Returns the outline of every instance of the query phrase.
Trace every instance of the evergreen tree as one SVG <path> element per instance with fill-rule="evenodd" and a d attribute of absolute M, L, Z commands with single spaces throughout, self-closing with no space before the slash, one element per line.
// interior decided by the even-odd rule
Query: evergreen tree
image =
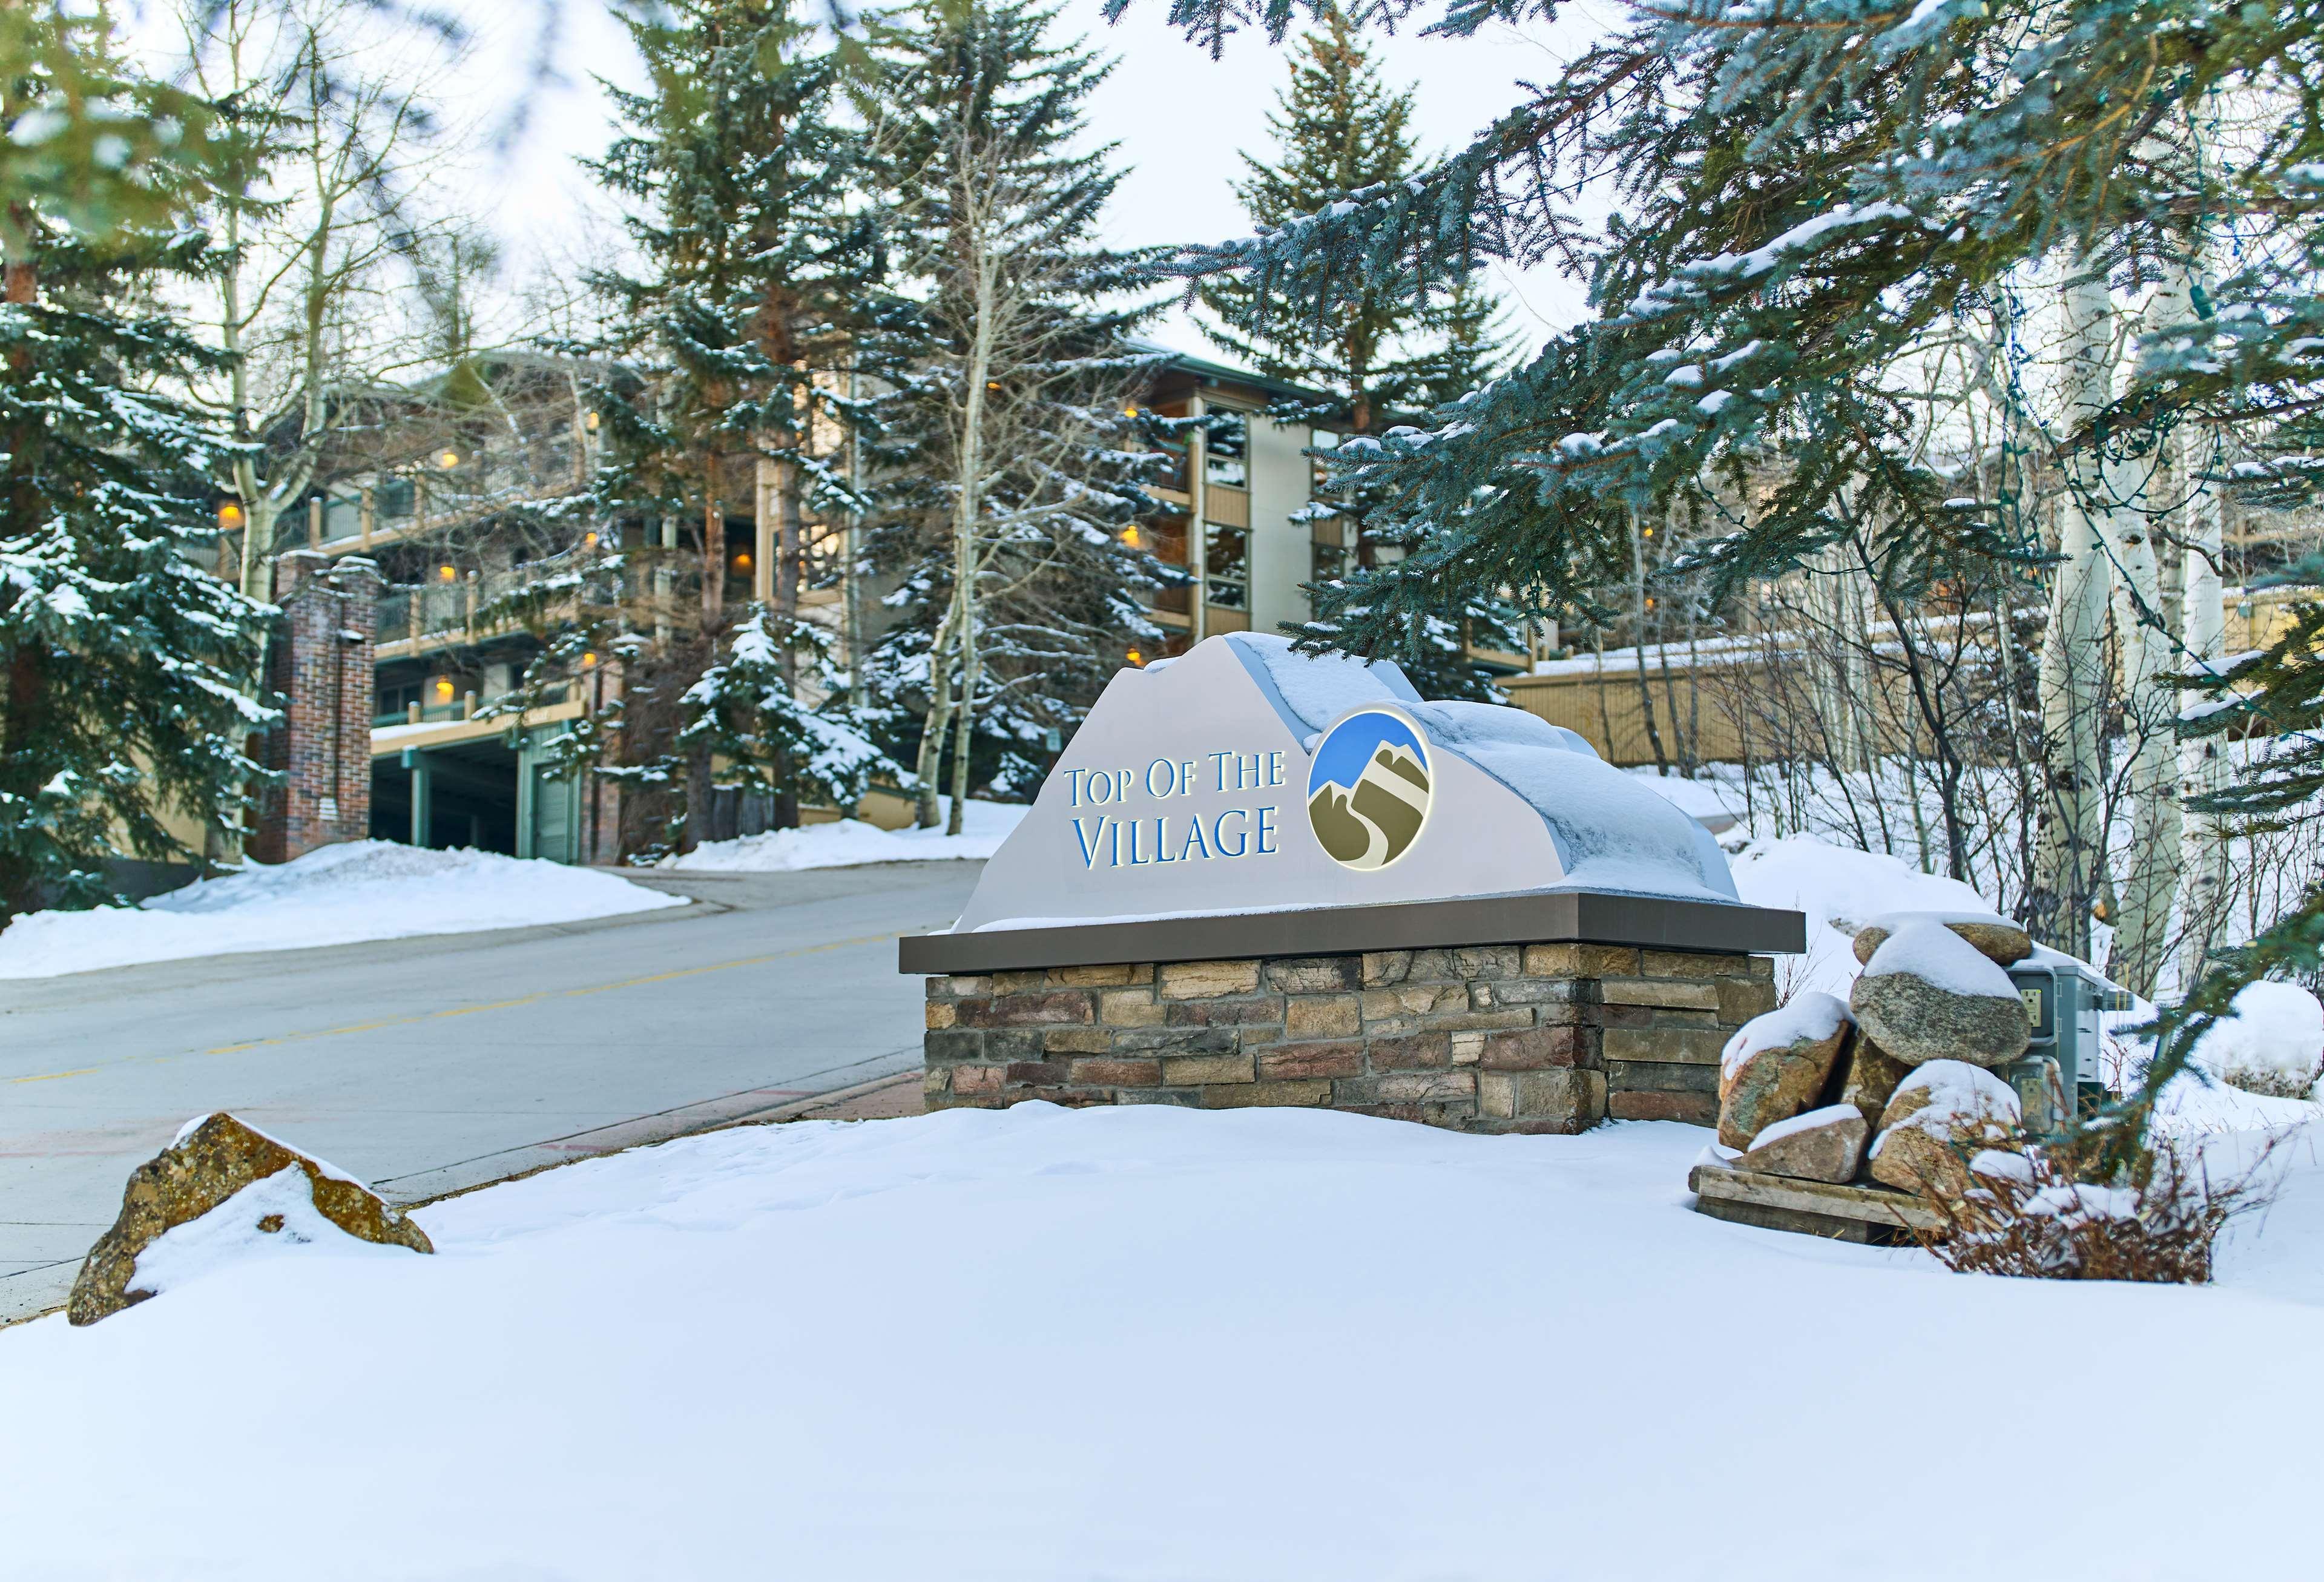
<path fill-rule="evenodd" d="M 680 0 L 625 22 L 654 86 L 645 94 L 608 88 L 628 131 L 593 168 L 610 190 L 635 202 L 626 225 L 645 267 L 637 274 L 607 269 L 593 278 L 610 302 L 616 332 L 603 348 L 645 375 L 608 382 L 595 392 L 608 457 L 588 510 L 645 518 L 647 547 L 632 566 L 647 576 L 672 570 L 665 535 L 692 539 L 696 597 L 666 643 L 631 645 L 623 755 L 684 801 L 678 826 L 687 847 L 709 836 L 693 812 L 707 808 L 712 761 L 705 735 L 692 736 L 682 779 L 663 772 L 678 745 L 643 729 L 640 697 L 677 698 L 716 662 L 728 633 L 726 516 L 750 503 L 776 515 L 771 616 L 788 628 L 809 578 L 808 517 L 853 510 L 857 502 L 835 454 L 860 409 L 846 393 L 852 313 L 878 266 L 871 225 L 849 208 L 859 157 L 855 138 L 835 116 L 840 68 L 804 0 Z M 773 772 L 779 826 L 797 823 L 799 788 Z M 774 651 L 781 667 L 797 656 L 787 643 Z"/>
<path fill-rule="evenodd" d="M 2073 347 L 2063 451 L 2070 532 L 2107 551 L 2114 476 L 2179 423 L 2236 437 L 2274 486 L 2311 489 L 2324 372 L 2311 353 L 2324 319 L 2324 120 L 2314 113 L 2324 15 L 2310 5 L 2218 8 L 2193 0 L 1942 0 L 1910 8 L 1803 0 L 1772 11 L 1637 9 L 1464 150 L 1406 182 L 1292 219 L 1275 232 L 1187 258 L 1186 271 L 1248 270 L 1287 315 L 1340 300 L 1351 277 L 1389 283 L 1460 278 L 1484 254 L 1521 261 L 1560 254 L 1588 264 L 1594 312 L 1523 368 L 1454 404 L 1427 429 L 1358 441 L 1360 482 L 1389 492 L 1417 535 L 1409 554 L 1328 592 L 1340 642 L 1385 649 L 1451 589 L 1512 588 L 1552 614 L 1618 576 L 1630 522 L 1699 506 L 1715 518 L 1746 479 L 1770 484 L 1692 562 L 1723 585 L 1788 569 L 1852 533 L 1891 603 L 1918 598 L 1955 572 L 2043 559 L 2035 526 L 1933 463 L 1920 375 L 1932 345 L 1989 325 L 2027 282 L 2060 282 Z M 2201 269 L 2207 234 L 2234 227 L 2239 264 L 2149 324 L 2128 386 L 2117 389 L 2098 356 L 2111 336 L 2110 296 Z M 2200 1014 L 2166 1038 L 2115 1158 L 2129 1165 L 2153 1095 L 2183 1066 Z M 1524 0 L 1455 0 L 1435 29 L 1454 37 L 1536 14 Z M 2324 924 L 2322 895 L 2244 958 L 2254 971 L 2280 947 L 2312 960 Z M 2215 157 L 2204 126 L 2216 103 L 2256 107 L 2235 159 Z M 1189 0 L 1179 14 L 1215 46 L 1240 12 L 1225 0 Z M 1614 190 L 1616 211 L 1596 234 L 1568 204 L 1598 180 Z M 2250 672 L 2264 698 L 2301 669 L 2282 664 Z M 1294 7 L 1268 0 L 1261 13 L 1279 37 Z M 2194 997 L 2207 1006 L 2231 990 L 2232 972 Z M 2130 601 L 2133 630 L 2160 618 Z"/>
<path fill-rule="evenodd" d="M 735 631 L 726 658 L 708 670 L 682 698 L 688 721 L 678 736 L 682 746 L 707 751 L 718 764 L 715 782 L 718 788 L 773 795 L 786 790 L 844 810 L 854 809 L 878 779 L 899 781 L 903 772 L 871 741 L 864 724 L 833 708 L 813 708 L 799 702 L 798 680 L 812 675 L 825 697 L 838 695 L 846 684 L 833 665 L 829 633 L 804 620 L 779 624 L 761 605 L 753 606 Z"/>
<path fill-rule="evenodd" d="M 1135 398 L 1158 358 L 1127 340 L 1147 309 L 1113 305 L 1141 281 L 1151 260 L 1097 245 L 1102 211 L 1117 181 L 1106 149 L 1084 147 L 1085 104 L 1108 70 L 1082 48 L 1047 42 L 1056 13 L 1019 0 L 945 0 L 873 35 L 881 72 L 865 108 L 879 138 L 903 291 L 890 299 L 869 346 L 882 380 L 881 507 L 869 547 L 873 563 L 897 585 L 888 602 L 899 616 L 867 667 L 899 749 L 915 754 L 923 823 L 933 823 L 945 754 L 956 831 L 968 790 L 980 782 L 1002 793 L 1028 792 L 1128 650 L 1159 641 L 1137 597 L 1166 576 L 1137 538 L 1134 519 L 1158 507 L 1139 484 L 1163 459 L 1141 441 Z"/>
<path fill-rule="evenodd" d="M 1398 417 L 1464 396 L 1507 364 L 1509 349 L 1496 301 L 1475 280 L 1461 277 L 1440 293 L 1420 289 L 1412 277 L 1351 273 L 1295 311 L 1280 310 L 1259 276 L 1214 275 L 1201 281 L 1197 295 L 1223 321 L 1216 338 L 1269 376 L 1323 392 L 1325 400 L 1278 402 L 1270 411 L 1281 421 L 1323 424 L 1358 436 L 1372 434 Z M 1389 90 L 1353 25 L 1335 5 L 1319 10 L 1321 27 L 1299 41 L 1289 81 L 1268 120 L 1280 149 L 1273 166 L 1246 153 L 1247 179 L 1236 187 L 1255 227 L 1270 229 L 1349 199 L 1405 183 L 1416 167 L 1410 90 Z M 1525 652 L 1523 626 L 1508 606 L 1489 593 L 1452 598 L 1408 621 L 1391 653 L 1424 697 L 1494 702 L 1501 695 L 1469 656 L 1469 646 Z M 1352 570 L 1399 559 L 1415 536 L 1386 494 L 1348 470 L 1335 467 L 1323 498 L 1302 510 L 1299 520 L 1337 516 Z M 1340 627 L 1329 615 L 1298 632 L 1314 642 L 1335 642 Z"/>
<path fill-rule="evenodd" d="M 1246 178 L 1234 186 L 1255 227 L 1274 228 L 1355 194 L 1402 183 L 1416 168 L 1416 148 L 1409 131 L 1413 94 L 1388 88 L 1352 24 L 1335 4 L 1319 8 L 1321 27 L 1298 42 L 1289 79 L 1268 121 L 1280 150 L 1273 166 L 1245 152 Z M 1418 370 L 1398 348 L 1447 325 L 1441 307 L 1406 278 L 1350 275 L 1295 313 L 1277 311 L 1264 280 L 1230 276 L 1208 278 L 1198 286 L 1198 297 L 1223 323 L 1215 338 L 1269 377 L 1327 391 L 1342 409 L 1331 414 L 1355 433 L 1371 433 L 1388 412 L 1419 404 Z"/>
<path fill-rule="evenodd" d="M 1452 286 L 1437 316 L 1439 334 L 1407 364 L 1415 408 L 1425 412 L 1460 401 L 1512 367 L 1517 340 L 1508 327 L 1506 310 L 1499 300 L 1475 277 L 1466 277 Z"/>
<path fill-rule="evenodd" d="M 0 23 L 0 243 L 5 249 L 5 302 L 0 305 L 0 919 L 55 901 L 86 904 L 106 896 L 103 860 L 124 847 L 143 858 L 200 859 L 169 833 L 171 811 L 229 828 L 241 823 L 244 783 L 262 777 L 244 742 L 275 716 L 241 693 L 245 665 L 271 611 L 191 565 L 188 550 L 216 533 L 215 504 L 199 480 L 231 446 L 189 407 L 155 393 L 212 362 L 175 318 L 153 303 L 167 282 L 190 280 L 208 266 L 205 238 L 175 224 L 191 195 L 168 150 L 184 140 L 168 124 L 189 106 L 133 75 L 113 53 L 105 16 L 15 7 Z"/>

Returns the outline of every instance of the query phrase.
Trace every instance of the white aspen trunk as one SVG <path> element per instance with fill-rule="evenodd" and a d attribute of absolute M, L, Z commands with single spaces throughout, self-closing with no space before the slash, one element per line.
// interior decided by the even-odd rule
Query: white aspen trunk
<path fill-rule="evenodd" d="M 1809 580 L 1810 593 L 1832 636 L 1829 663 L 1818 663 L 1814 670 L 1818 706 L 1835 771 L 1871 772 L 1877 756 L 1877 735 L 1871 718 L 1873 676 L 1869 652 L 1871 606 L 1864 573 L 1850 550 L 1834 546 L 1820 552 Z"/>
<path fill-rule="evenodd" d="M 961 606 L 956 588 L 929 649 L 928 702 L 915 767 L 916 775 L 915 825 L 925 829 L 936 826 L 939 815 L 939 791 L 937 779 L 944 744 L 951 716 L 951 674 L 953 634 Z"/>
<path fill-rule="evenodd" d="M 2175 774 L 2174 722 L 2179 708 L 2176 690 L 2163 682 L 2172 661 L 2167 634 L 2161 626 L 2161 579 L 2153 517 L 2136 506 L 2110 513 L 2102 526 L 2113 552 L 2113 606 L 2125 694 L 2125 726 L 2132 751 L 2124 782 L 2132 804 L 2128 871 L 2120 889 L 2120 908 L 2109 967 L 2110 976 L 2142 996 L 2150 996 L 2163 959 L 2179 879 L 2181 828 Z"/>
<path fill-rule="evenodd" d="M 2218 661 L 2225 653 L 2225 603 L 2221 573 L 2224 542 L 2224 504 L 2217 488 L 2201 480 L 2211 463 L 2203 437 L 2188 437 L 2180 435 L 2181 476 L 2190 491 L 2186 525 L 2182 630 L 2186 668 Z M 2179 988 L 2185 995 L 2199 978 L 2227 897 L 2228 852 L 2226 832 L 2216 816 L 2189 810 L 2184 817 L 2180 838 L 2185 882 L 2181 909 Z M 2227 788 L 2229 768 L 2223 739 L 2216 736 L 2183 742 L 2178 754 L 2181 800 L 2215 793 Z M 2208 694 L 2191 689 L 2180 696 L 2182 709 L 2208 701 Z"/>
<path fill-rule="evenodd" d="M 753 555 L 752 587 L 753 602 L 770 608 L 774 606 L 778 552 L 777 463 L 764 454 L 767 436 L 755 436 L 753 465 Z"/>
<path fill-rule="evenodd" d="M 954 721 L 955 735 L 947 834 L 959 835 L 964 828 L 964 807 L 969 787 L 976 689 L 981 679 L 979 585 L 982 569 L 978 529 L 983 504 L 988 385 L 994 373 L 1002 262 L 997 252 L 991 221 L 997 195 L 975 180 L 983 168 L 973 144 L 964 148 L 961 166 L 969 175 L 961 199 L 963 242 L 973 294 L 973 319 L 964 366 L 963 414 L 957 458 L 954 543 L 960 679 Z"/>
<path fill-rule="evenodd" d="M 2187 662 L 2172 652 L 2149 513 L 2126 521 L 2116 542 L 2123 574 L 2116 602 L 2125 673 L 2127 722 L 2135 747 L 2126 783 L 2134 800 L 2131 848 L 2135 865 L 2124 891 L 2114 975 L 2132 990 L 2151 998 L 2168 953 L 2174 905 L 2180 920 L 2180 988 L 2183 994 L 2200 967 L 2224 876 L 2211 829 L 2189 837 L 2181 800 L 2209 787 L 2197 782 L 2224 767 L 2218 742 L 2176 743 L 2175 718 L 2190 699 L 2166 684 L 2165 675 Z M 2164 501 L 2183 513 L 2180 608 L 2182 643 L 2194 659 L 2217 659 L 2223 638 L 2223 601 L 2218 569 L 2223 536 L 2218 493 L 2200 481 L 2207 464 L 2200 439 L 2182 428 L 2172 434 L 2158 476 Z M 2163 323 L 2182 322 L 2193 316 L 2194 269 L 2181 265 L 2157 295 L 2150 310 Z M 2132 596 L 2147 605 L 2143 624 Z M 2180 897 L 2182 873 L 2190 881 L 2186 896 Z"/>
<path fill-rule="evenodd" d="M 2055 911 L 2046 923 L 2051 945 L 2084 959 L 2090 952 L 2090 909 L 2103 870 L 2101 741 L 2109 589 L 2099 523 L 2106 484 L 2095 461 L 2079 463 L 2078 486 L 2060 502 L 2059 561 L 2054 568 L 2037 684 L 2044 750 L 2044 820 L 2036 853 L 2036 884 Z M 2080 260 L 2063 294 L 2069 337 L 2062 373 L 2061 428 L 2079 430 L 2112 399 L 2113 311 L 2104 274 Z"/>

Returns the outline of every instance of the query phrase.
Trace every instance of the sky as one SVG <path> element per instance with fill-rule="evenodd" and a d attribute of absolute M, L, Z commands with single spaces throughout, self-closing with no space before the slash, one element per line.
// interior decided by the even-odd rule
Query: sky
<path fill-rule="evenodd" d="M 1090 107 L 1093 139 L 1115 143 L 1123 177 L 1109 217 L 1111 243 L 1126 246 L 1222 240 L 1245 233 L 1245 217 L 1230 185 L 1242 171 L 1237 151 L 1271 152 L 1267 118 L 1287 76 L 1290 42 L 1277 49 L 1257 32 L 1233 37 L 1218 62 L 1167 25 L 1166 0 L 1139 0 L 1119 25 L 1106 24 L 1098 0 L 1065 0 L 1057 32 L 1086 36 L 1117 61 Z M 602 149 L 613 133 L 606 100 L 592 77 L 638 87 L 638 67 L 621 27 L 589 0 L 567 0 L 558 17 L 553 60 L 564 83 L 537 94 L 527 131 L 515 146 L 484 161 L 468 176 L 476 212 L 490 217 L 516 261 L 529 255 L 562 258 L 605 239 L 611 211 L 575 161 Z M 1502 26 L 1467 41 L 1420 38 L 1414 27 L 1373 41 L 1389 80 L 1416 90 L 1415 132 L 1425 155 L 1451 152 L 1520 97 L 1519 79 L 1547 79 L 1594 20 L 1587 5 L 1554 32 L 1522 32 Z M 538 11 L 503 0 L 465 0 L 475 42 L 458 79 L 489 100 L 522 79 L 540 32 Z M 1521 273 L 1501 266 L 1492 280 L 1508 307 L 1508 328 L 1529 347 L 1579 316 L 1581 290 L 1546 267 Z M 1149 333 L 1176 349 L 1214 354 L 1189 314 L 1174 308 Z"/>
<path fill-rule="evenodd" d="M 598 0 L 449 0 L 473 34 L 465 56 L 444 75 L 438 93 L 452 120 L 503 134 L 545 38 L 551 79 L 525 97 L 522 130 L 434 177 L 429 197 L 438 212 L 464 210 L 486 223 L 502 241 L 512 282 L 545 272 L 562 273 L 620 244 L 615 210 L 576 161 L 604 149 L 615 130 L 599 78 L 635 88 L 642 74 L 623 31 Z M 1124 246 L 1221 241 L 1247 230 L 1231 184 L 1242 172 L 1238 151 L 1273 153 L 1267 117 L 1288 73 L 1289 40 L 1278 49 L 1256 32 L 1233 36 L 1218 62 L 1168 26 L 1167 0 L 1138 0 L 1120 25 L 1106 24 L 1098 0 L 1064 0 L 1056 33 L 1088 37 L 1117 62 L 1090 106 L 1093 140 L 1113 143 L 1123 176 L 1109 217 L 1109 242 Z M 1520 31 L 1499 24 L 1469 40 L 1420 38 L 1433 5 L 1395 36 L 1370 35 L 1388 80 L 1415 89 L 1414 131 L 1425 156 L 1452 151 L 1521 96 L 1520 79 L 1547 79 L 1599 23 L 1611 0 L 1584 0 L 1552 27 Z M 1580 316 L 1581 289 L 1546 267 L 1524 272 L 1495 265 L 1489 279 L 1508 307 L 1508 328 L 1528 347 Z M 1191 315 L 1175 306 L 1148 333 L 1176 349 L 1216 355 Z M 145 0 L 132 27 L 157 43 L 175 38 L 163 0 Z"/>

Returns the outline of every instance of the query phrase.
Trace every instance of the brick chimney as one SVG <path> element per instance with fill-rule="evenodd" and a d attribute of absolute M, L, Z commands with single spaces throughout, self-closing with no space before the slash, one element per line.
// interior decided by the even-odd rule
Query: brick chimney
<path fill-rule="evenodd" d="M 284 779 L 263 792 L 252 853 L 261 862 L 280 863 L 333 842 L 365 838 L 369 832 L 377 601 L 383 582 L 372 561 L 353 556 L 336 561 L 314 550 L 294 550 L 276 560 L 274 591 L 284 619 L 269 645 L 267 682 L 283 700 L 284 718 L 267 735 L 263 762 Z"/>

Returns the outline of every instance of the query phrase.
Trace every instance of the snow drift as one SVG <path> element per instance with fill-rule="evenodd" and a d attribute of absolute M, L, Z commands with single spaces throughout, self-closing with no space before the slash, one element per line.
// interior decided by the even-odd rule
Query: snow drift
<path fill-rule="evenodd" d="M 438 851 L 370 840 L 330 845 L 279 865 L 253 865 L 240 873 L 197 883 L 134 906 L 28 914 L 0 931 L 0 978 L 40 977 L 147 962 L 572 921 L 687 904 L 683 898 L 661 894 L 612 874 L 538 860 L 523 860 L 473 850 Z"/>
<path fill-rule="evenodd" d="M 1481 1138 L 1323 1111 L 1061 1110 L 1038 1104 L 892 1122 L 745 1127 L 554 1171 L 420 1210 L 437 1257 L 338 1256 L 327 1244 L 190 1276 L 164 1296 L 82 1331 L 52 1318 L 0 1334 L 0 1500 L 12 1574 L 40 1577 L 297 1578 L 1008 1578 L 1011 1582 L 1346 1582 L 1572 1577 L 1624 1582 L 1942 1582 L 1988 1575 L 2067 1582 L 2298 1576 L 2310 1561 L 2309 1421 L 2324 1413 L 2324 1378 L 2306 1364 L 2324 1307 L 2324 1171 L 2304 1161 L 2255 1242 L 2231 1244 L 2217 1289 L 1956 1277 L 1915 1252 L 1849 1247 L 1719 1223 L 1690 1212 L 1679 1186 L 1704 1133 L 1675 1124 L 1625 1124 L 1580 1136 Z M 1948 1435 L 1993 1491 L 2072 1483 L 2034 1522 L 2003 1518 L 2006 1501 L 1932 1514 L 1911 1496 L 1816 1502 L 1801 1484 L 1901 1412 L 1933 1444 Z M 2020 1434 L 2005 1466 L 1977 1452 L 1994 1416 L 2075 1426 L 2069 1443 Z M 1932 1385 L 1968 1365 L 2006 1383 L 1994 1402 Z"/>

